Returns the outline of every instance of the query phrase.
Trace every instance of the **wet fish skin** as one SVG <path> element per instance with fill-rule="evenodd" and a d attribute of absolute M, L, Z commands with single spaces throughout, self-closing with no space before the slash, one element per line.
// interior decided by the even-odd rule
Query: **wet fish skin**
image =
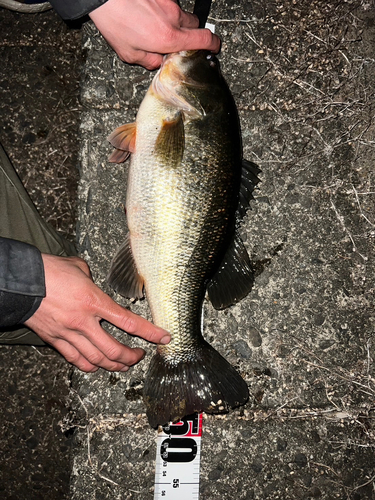
<path fill-rule="evenodd" d="M 216 307 L 223 307 L 237 301 L 251 289 L 252 271 L 246 251 L 236 231 L 239 220 L 238 206 L 241 188 L 246 204 L 256 183 L 258 170 L 253 164 L 244 169 L 242 165 L 242 149 L 238 115 L 232 96 L 221 74 L 216 58 L 203 51 L 191 51 L 169 55 L 153 81 L 139 109 L 135 123 L 110 135 L 110 141 L 117 148 L 113 160 L 120 161 L 132 150 L 126 205 L 129 232 L 111 267 L 108 280 L 118 292 L 127 297 L 140 297 L 144 286 L 154 322 L 171 333 L 171 342 L 164 346 L 159 345 L 150 365 L 143 392 L 150 424 L 154 427 L 198 411 L 219 413 L 245 403 L 249 397 L 246 383 L 234 368 L 204 340 L 201 330 L 203 302 L 207 287 L 212 293 Z M 243 291 L 238 292 L 236 282 L 240 277 L 244 285 Z M 241 178 L 246 176 L 247 188 L 241 187 Z M 226 269 L 225 262 L 230 262 L 234 271 Z"/>

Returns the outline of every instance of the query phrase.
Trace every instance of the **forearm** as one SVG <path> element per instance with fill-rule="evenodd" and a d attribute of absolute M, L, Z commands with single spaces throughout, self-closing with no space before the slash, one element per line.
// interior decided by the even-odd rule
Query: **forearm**
<path fill-rule="evenodd" d="M 34 246 L 18 241 L 0 237 L 0 328 L 15 326 L 23 323 L 29 319 L 38 308 L 45 294 L 45 282 L 43 261 L 39 250 Z"/>
<path fill-rule="evenodd" d="M 104 4 L 108 0 L 50 0 L 50 2 L 56 12 L 65 20 L 71 20 L 78 19 L 87 15 L 94 10 Z"/>

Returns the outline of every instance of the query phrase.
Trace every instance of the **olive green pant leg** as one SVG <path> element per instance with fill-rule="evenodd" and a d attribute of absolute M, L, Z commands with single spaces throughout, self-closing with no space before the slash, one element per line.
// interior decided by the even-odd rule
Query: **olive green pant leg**
<path fill-rule="evenodd" d="M 69 256 L 76 255 L 76 250 L 73 244 L 62 237 L 48 224 L 42 219 L 26 191 L 1 145 L 0 146 L 0 236 L 25 242 L 36 246 L 41 252 L 61 256 Z M 46 345 L 34 332 L 24 327 L 5 332 L 0 329 L 0 344 Z"/>

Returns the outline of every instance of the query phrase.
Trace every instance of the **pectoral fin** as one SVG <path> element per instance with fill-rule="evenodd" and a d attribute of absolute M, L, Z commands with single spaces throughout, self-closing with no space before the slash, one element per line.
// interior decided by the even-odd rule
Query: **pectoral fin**
<path fill-rule="evenodd" d="M 112 133 L 108 138 L 108 140 L 116 149 L 109 158 L 109 162 L 119 163 L 123 162 L 127 159 L 130 154 L 135 152 L 136 128 L 136 124 L 135 122 L 129 123 L 115 129 Z"/>
<path fill-rule="evenodd" d="M 223 260 L 216 273 L 208 285 L 207 289 L 210 301 L 216 309 L 223 309 L 238 302 L 250 292 L 254 281 L 253 271 L 247 251 L 237 231 L 234 238 L 227 250 Z"/>
<path fill-rule="evenodd" d="M 129 233 L 128 233 L 124 242 L 118 250 L 113 260 L 107 277 L 107 281 L 113 289 L 121 295 L 127 298 L 143 298 L 143 279 L 138 272 L 131 249 Z"/>
<path fill-rule="evenodd" d="M 178 113 L 174 119 L 170 120 L 164 120 L 163 124 L 155 144 L 155 153 L 162 158 L 166 165 L 173 168 L 181 163 L 184 150 L 184 127 L 182 114 Z"/>
<path fill-rule="evenodd" d="M 109 162 L 114 163 L 122 163 L 126 161 L 130 155 L 130 152 L 121 150 L 119 149 L 115 149 L 111 154 L 108 159 Z"/>

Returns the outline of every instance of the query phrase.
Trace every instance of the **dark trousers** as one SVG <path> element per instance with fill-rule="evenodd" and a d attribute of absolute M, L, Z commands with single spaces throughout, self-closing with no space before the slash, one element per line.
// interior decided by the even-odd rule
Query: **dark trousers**
<path fill-rule="evenodd" d="M 61 256 L 77 255 L 74 245 L 66 240 L 41 218 L 4 151 L 0 144 L 0 236 L 25 242 L 36 246 L 41 252 Z M 0 331 L 0 344 L 12 344 L 45 345 L 43 341 L 33 332 L 27 328 L 23 327 L 7 332 Z"/>

